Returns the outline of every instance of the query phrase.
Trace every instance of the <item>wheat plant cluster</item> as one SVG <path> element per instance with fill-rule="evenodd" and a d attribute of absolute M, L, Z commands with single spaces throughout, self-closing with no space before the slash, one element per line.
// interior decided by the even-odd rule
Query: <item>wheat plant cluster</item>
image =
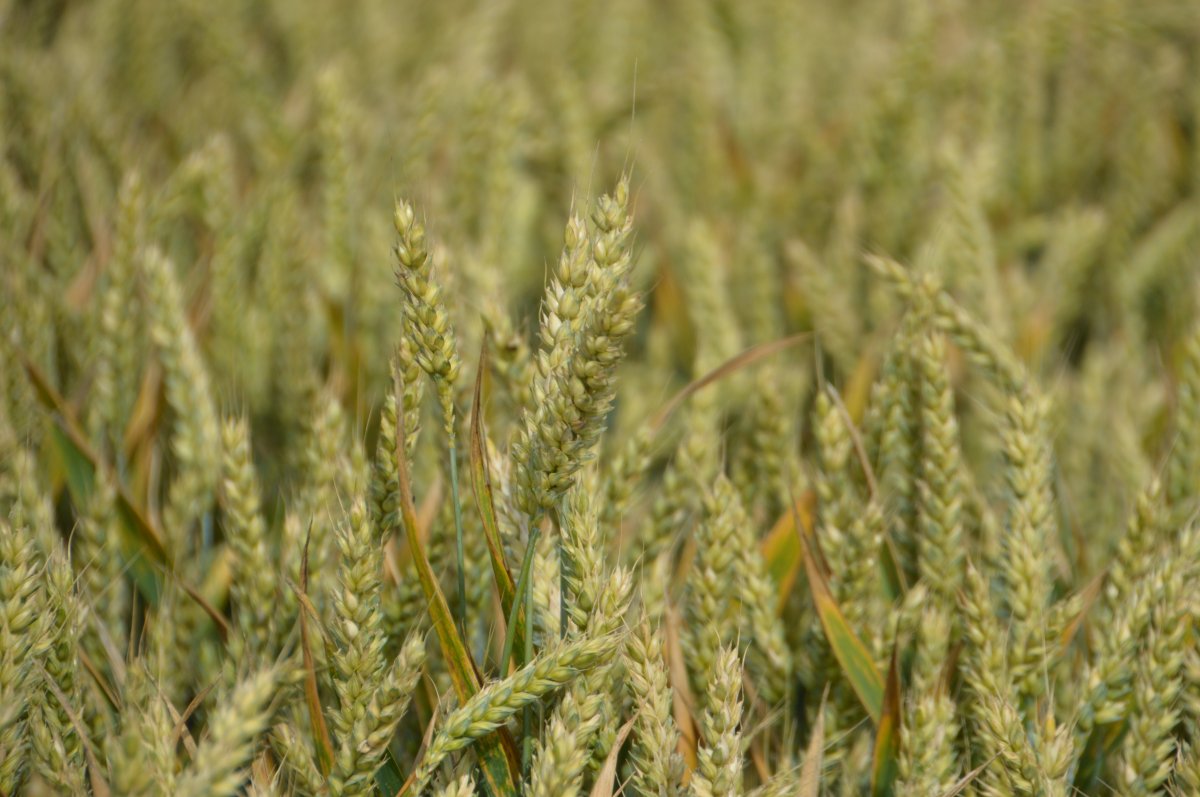
<path fill-rule="evenodd" d="M 1200 4 L 1190 0 L 658 0 L 349 0 L 0 0 L 0 795 L 655 797 L 1200 795 Z"/>

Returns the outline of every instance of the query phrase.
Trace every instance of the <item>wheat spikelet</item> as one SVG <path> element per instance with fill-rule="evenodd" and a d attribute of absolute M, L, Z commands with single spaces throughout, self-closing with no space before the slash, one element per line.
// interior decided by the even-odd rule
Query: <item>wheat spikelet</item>
<path fill-rule="evenodd" d="M 182 553 L 188 543 L 188 534 L 193 522 L 208 510 L 220 473 L 220 430 L 209 384 L 209 377 L 194 336 L 188 324 L 182 296 L 171 261 L 158 249 L 151 249 L 143 256 L 142 269 L 146 281 L 144 298 L 151 334 L 163 365 L 167 399 L 175 415 L 172 445 L 179 467 L 169 491 L 163 519 L 166 532 L 177 552 Z"/>
<path fill-rule="evenodd" d="M 987 729 L 987 722 L 995 722 L 995 709 L 990 702 L 1011 691 L 1011 681 L 1008 673 L 1006 652 L 1001 644 L 1002 632 L 996 619 L 994 606 L 988 582 L 975 566 L 968 561 L 960 603 L 963 615 L 962 626 L 966 644 L 963 661 L 963 676 L 967 690 L 962 701 L 964 720 L 978 736 L 975 745 L 979 757 L 984 761 L 1001 755 L 1005 744 L 1003 736 Z M 983 778 L 985 783 L 995 784 L 997 767 L 989 767 Z"/>
<path fill-rule="evenodd" d="M 689 525 L 702 507 L 704 497 L 718 471 L 719 459 L 718 413 L 711 397 L 701 394 L 686 408 L 682 421 L 684 429 L 673 460 L 667 465 L 647 523 L 648 533 L 645 542 L 647 557 L 652 558 L 664 552 Z"/>
<path fill-rule="evenodd" d="M 298 519 L 303 525 L 297 544 L 284 552 L 291 560 L 286 562 L 288 571 L 298 580 L 300 571 L 300 556 L 307 551 L 312 582 L 310 591 L 319 603 L 333 587 L 331 562 L 337 542 L 336 537 L 338 526 L 347 519 L 342 495 L 358 494 L 353 485 L 347 483 L 348 464 L 344 449 L 346 418 L 339 402 L 331 395 L 323 395 L 319 404 L 314 404 L 307 425 L 304 448 L 300 451 L 304 486 L 295 502 Z"/>
<path fill-rule="evenodd" d="M 628 510 L 637 486 L 650 464 L 653 433 L 648 427 L 642 426 L 636 431 L 628 435 L 623 445 L 617 451 L 612 451 L 602 464 L 603 499 L 600 510 L 600 522 L 605 529 L 612 529 L 618 525 Z"/>
<path fill-rule="evenodd" d="M 403 293 L 405 325 L 416 345 L 415 361 L 434 381 L 442 411 L 445 430 L 451 441 L 456 438 L 454 392 L 461 366 L 454 334 L 451 328 L 441 288 L 432 279 L 432 259 L 427 246 L 424 227 L 417 219 L 413 206 L 406 201 L 397 201 L 394 213 L 394 226 L 398 239 L 395 247 L 396 277 Z"/>
<path fill-rule="evenodd" d="M 371 482 L 372 520 L 385 538 L 399 528 L 399 503 L 395 446 L 397 426 L 400 420 L 394 394 L 389 393 L 381 409 L 379 435 Z M 407 453 L 411 458 L 419 440 L 421 403 L 423 395 L 423 383 L 420 378 L 411 341 L 405 336 L 400 342 L 392 362 L 392 369 L 402 371 L 404 389 L 403 402 L 403 418 Z"/>
<path fill-rule="evenodd" d="M 587 628 L 589 616 L 596 606 L 601 586 L 602 572 L 601 551 L 599 543 L 599 520 L 591 497 L 585 487 L 577 487 L 567 495 L 568 510 L 560 528 L 561 539 L 562 579 L 567 591 L 559 598 L 565 602 L 567 615 L 576 628 Z"/>
<path fill-rule="evenodd" d="M 631 750 L 632 783 L 638 793 L 655 797 L 673 797 L 681 792 L 681 783 L 684 771 L 683 760 L 677 750 L 679 734 L 672 712 L 672 698 L 666 670 L 662 640 L 654 635 L 647 622 L 643 622 L 628 638 L 624 650 L 626 671 L 629 678 L 628 684 L 638 708 Z"/>
<path fill-rule="evenodd" d="M 722 475 L 706 500 L 706 516 L 697 528 L 695 538 L 697 553 L 689 583 L 687 608 L 688 630 L 684 637 L 685 650 L 697 686 L 710 683 L 717 674 L 718 656 L 723 646 L 734 641 L 741 626 L 742 608 L 740 595 L 729 596 L 724 589 L 725 574 L 734 572 L 742 555 L 740 525 L 746 521 L 735 492 Z"/>
<path fill-rule="evenodd" d="M 920 389 L 922 467 L 918 495 L 918 514 L 921 534 L 920 541 L 919 571 L 923 580 L 933 588 L 940 599 L 951 605 L 961 584 L 962 530 L 961 512 L 964 493 L 960 480 L 963 467 L 952 395 L 944 365 L 944 347 L 939 336 L 925 334 L 918 349 L 917 363 L 921 376 Z"/>
<path fill-rule="evenodd" d="M 735 481 L 741 491 L 747 507 L 760 507 L 771 513 L 787 506 L 790 472 L 795 467 L 798 425 L 792 407 L 802 393 L 803 383 L 798 377 L 769 363 L 763 365 L 755 376 L 747 435 L 748 439 L 734 465 Z"/>
<path fill-rule="evenodd" d="M 195 759 L 190 767 L 180 777 L 175 794 L 190 797 L 235 795 L 249 774 L 245 766 L 252 757 L 260 736 L 268 727 L 271 714 L 270 705 L 280 674 L 278 670 L 267 669 L 243 679 L 218 707 L 208 723 L 209 736 L 200 742 Z"/>
<path fill-rule="evenodd" d="M 572 691 L 559 702 L 547 725 L 545 734 L 534 756 L 527 792 L 531 797 L 553 797 L 557 795 L 576 794 L 582 789 L 584 770 L 588 760 L 588 747 L 592 737 L 598 729 L 598 725 L 581 716 L 581 709 Z"/>
<path fill-rule="evenodd" d="M 336 757 L 337 773 L 331 780 L 331 789 L 335 794 L 360 795 L 373 793 L 375 773 L 382 763 L 387 749 L 412 697 L 425 660 L 424 644 L 419 637 L 413 636 L 405 643 L 397 657 L 391 662 L 379 683 L 378 690 L 364 707 L 356 706 L 355 711 L 365 708 L 365 715 L 353 729 L 353 744 L 342 744 Z"/>
<path fill-rule="evenodd" d="M 953 699 L 942 679 L 941 667 L 949 653 L 952 626 L 950 612 L 944 607 L 926 608 L 920 615 L 916 657 L 903 722 L 904 744 L 899 755 L 897 794 L 906 797 L 942 793 L 952 787 L 959 773 L 956 747 L 958 726 Z"/>
<path fill-rule="evenodd" d="M 586 764 L 596 768 L 602 765 L 615 738 L 620 710 L 619 695 L 620 659 L 613 659 L 589 669 L 573 682 L 555 709 L 550 721 L 552 729 L 539 746 L 531 775 L 531 787 L 541 794 L 556 794 L 581 785 Z M 588 611 L 573 633 L 595 638 L 624 634 L 624 622 L 632 596 L 633 583 L 630 571 L 617 567 L 600 590 L 598 573 L 588 579 L 596 582 L 596 592 Z M 587 506 L 576 506 L 582 512 L 588 512 Z M 593 564 L 598 569 L 603 566 L 597 561 Z M 586 504 L 586 497 L 577 500 Z M 554 727 L 563 733 L 554 733 Z"/>
<path fill-rule="evenodd" d="M 36 677 L 31 663 L 49 650 L 52 638 L 44 627 L 42 602 L 36 588 L 42 565 L 29 530 L 25 525 L 12 526 L 5 518 L 0 518 L 0 594 L 3 611 L 0 615 L 0 704 L 0 752 L 0 791 L 15 795 L 27 772 L 27 715 Z"/>
<path fill-rule="evenodd" d="M 123 571 L 124 567 L 121 554 L 115 488 L 109 479 L 101 478 L 96 480 L 93 494 L 82 517 L 72 546 L 71 555 L 88 600 L 92 614 L 119 646 L 123 643 L 128 603 L 130 597 Z M 94 661 L 104 661 L 104 650 L 96 626 L 84 625 L 82 644 Z"/>
<path fill-rule="evenodd" d="M 136 287 L 137 259 L 141 251 L 145 232 L 145 189 L 141 176 L 131 171 L 122 181 L 119 194 L 114 248 L 106 270 L 107 279 L 99 303 L 98 333 L 94 344 L 96 356 L 95 394 L 90 421 L 92 438 L 109 446 L 118 440 L 135 397 L 139 348 L 137 344 L 138 294 Z"/>
<path fill-rule="evenodd" d="M 628 178 L 620 180 L 613 194 L 601 197 L 593 211 L 590 249 L 586 251 L 582 226 L 577 220 L 568 226 L 565 258 L 574 262 L 588 252 L 577 309 L 579 324 L 565 343 L 556 341 L 556 347 L 539 359 L 539 375 L 534 387 L 535 408 L 526 408 L 521 432 L 514 446 L 514 456 L 518 464 L 518 505 L 528 514 L 552 506 L 573 482 L 577 471 L 590 457 L 614 398 L 613 370 L 624 356 L 623 340 L 632 332 L 634 319 L 641 308 L 641 298 L 628 281 L 633 262 L 630 246 L 632 223 L 628 210 Z M 544 327 L 555 329 L 553 321 Z"/>
<path fill-rule="evenodd" d="M 834 561 L 830 564 L 836 573 L 846 561 L 840 558 L 849 552 L 841 544 L 858 514 L 861 502 L 861 495 L 852 470 L 852 445 L 851 432 L 837 407 L 830 388 L 820 394 L 815 404 L 816 424 L 814 435 L 818 441 L 821 467 L 815 484 L 819 505 L 822 529 L 827 537 Z"/>
<path fill-rule="evenodd" d="M 353 228 L 351 221 L 354 209 L 351 205 L 353 194 L 351 190 L 351 135 L 348 103 L 344 78 L 337 67 L 328 67 L 318 75 L 316 95 L 319 103 L 318 135 L 321 148 L 321 161 L 323 190 L 322 194 L 325 252 L 333 271 L 351 279 L 352 299 L 354 290 L 353 275 L 357 269 L 354 259 Z"/>
<path fill-rule="evenodd" d="M 0 511 L 6 513 L 13 525 L 26 528 L 33 533 L 43 558 L 49 557 L 61 547 L 55 528 L 50 497 L 43 492 L 39 471 L 39 460 L 33 451 L 26 447 L 20 446 L 9 454 L 4 473 L 0 473 Z"/>
<path fill-rule="evenodd" d="M 1137 497 L 1133 511 L 1130 515 L 1125 532 L 1118 543 L 1115 556 L 1110 566 L 1102 598 L 1105 611 L 1110 614 L 1118 611 L 1134 597 L 1138 585 L 1154 566 L 1154 557 L 1165 537 L 1162 482 L 1154 478 L 1143 492 Z"/>
<path fill-rule="evenodd" d="M 280 723 L 273 728 L 271 734 L 271 743 L 277 754 L 281 771 L 287 773 L 295 790 L 307 795 L 321 795 L 326 789 L 326 780 L 319 769 L 311 745 L 291 723 Z"/>
<path fill-rule="evenodd" d="M 115 746 L 111 769 L 111 783 L 118 793 L 139 797 L 175 793 L 176 765 L 172 741 L 173 723 L 162 695 L 146 661 L 140 658 L 129 666 L 123 697 L 127 708 L 121 715 L 120 738 Z"/>
<path fill-rule="evenodd" d="M 1184 789 L 1194 791 L 1200 788 L 1200 759 L 1198 759 L 1194 743 L 1185 743 L 1181 747 L 1173 767 L 1173 788 L 1179 793 L 1186 793 Z M 1192 726 L 1188 735 L 1191 739 L 1196 739 L 1194 726 Z"/>
<path fill-rule="evenodd" d="M 921 376 L 914 354 L 919 350 L 918 343 L 921 339 L 919 314 L 910 310 L 901 322 L 901 327 L 884 358 L 879 379 L 872 385 L 870 402 L 864 424 L 868 453 L 875 452 L 884 500 L 896 517 L 894 533 L 900 550 L 906 557 L 906 569 L 910 568 L 917 555 L 919 484 L 913 479 L 921 469 L 921 398 L 924 387 L 919 381 Z"/>
<path fill-rule="evenodd" d="M 738 537 L 736 548 L 738 555 L 733 568 L 733 576 L 737 579 L 743 611 L 743 645 L 746 650 L 747 668 L 753 677 L 762 700 L 769 705 L 778 703 L 787 696 L 792 669 L 792 657 L 786 642 L 783 626 L 776 612 L 777 592 L 768 575 L 750 519 L 745 512 L 730 482 L 720 478 L 715 489 L 718 493 L 725 492 L 734 517 L 733 521 Z"/>
<path fill-rule="evenodd" d="M 1041 399 L 1027 394 L 1008 401 L 1008 428 L 1004 434 L 1005 455 L 1008 464 L 1005 473 L 1010 492 L 1008 526 L 1005 547 L 1003 576 L 1006 588 L 1006 603 L 1012 616 L 1012 644 L 1010 648 L 1010 665 L 1013 679 L 1022 695 L 1037 696 L 1043 685 L 1040 670 L 1045 652 L 1048 608 L 1053 585 L 1050 556 L 1046 554 L 1057 541 L 1057 529 L 1052 512 L 1051 467 L 1049 446 L 1046 440 L 1044 404 Z"/>
<path fill-rule="evenodd" d="M 1183 595 L 1185 585 L 1194 574 L 1199 535 L 1191 528 L 1180 537 L 1179 548 L 1151 573 L 1145 586 L 1153 603 L 1151 619 L 1142 650 L 1135 664 L 1132 683 L 1129 734 L 1124 743 L 1120 773 L 1125 788 L 1133 795 L 1154 794 L 1167 779 L 1176 748 L 1173 730 L 1179 718 L 1178 698 L 1183 688 L 1184 640 L 1190 630 L 1189 603 Z"/>
<path fill-rule="evenodd" d="M 444 786 L 435 793 L 436 797 L 472 797 L 476 794 L 474 781 L 469 774 L 464 774 Z"/>
<path fill-rule="evenodd" d="M 722 648 L 717 656 L 712 680 L 707 684 L 706 705 L 701 725 L 704 743 L 698 753 L 698 765 L 690 784 L 695 794 L 701 797 L 733 796 L 742 794 L 742 761 L 743 741 L 740 728 L 742 707 L 740 688 L 740 664 L 735 648 Z"/>
<path fill-rule="evenodd" d="M 906 299 L 916 301 L 929 308 L 935 324 L 973 359 L 995 378 L 1001 387 L 1008 393 L 1021 393 L 1026 389 L 1029 379 L 1024 367 L 994 335 L 953 300 L 931 275 L 917 276 L 896 262 L 882 257 L 868 256 L 867 261 L 875 271 L 891 281 L 899 294 Z"/>
<path fill-rule="evenodd" d="M 266 653 L 268 644 L 274 635 L 274 617 L 271 609 L 275 599 L 275 582 L 272 562 L 267 547 L 265 520 L 262 516 L 259 495 L 260 489 L 251 454 L 248 424 L 243 420 L 229 419 L 222 427 L 224 457 L 223 496 L 229 523 L 226 533 L 235 554 L 230 594 L 236 608 L 239 630 L 244 636 L 248 655 L 255 660 Z"/>
<path fill-rule="evenodd" d="M 370 787 L 375 770 L 410 697 L 423 661 L 423 645 L 415 638 L 410 640 L 390 665 L 385 658 L 384 618 L 380 602 L 382 555 L 379 539 L 369 521 L 364 503 L 360 498 L 351 507 L 348 520 L 339 531 L 338 542 L 341 558 L 339 586 L 333 598 L 338 624 L 339 647 L 332 655 L 339 709 L 332 714 L 332 724 L 339 742 L 336 755 L 337 772 L 330 785 L 337 794 L 360 794 Z"/>
<path fill-rule="evenodd" d="M 34 677 L 31 693 L 29 730 L 35 765 L 42 776 L 57 788 L 68 793 L 84 792 L 84 764 L 83 743 L 69 713 L 73 706 L 82 706 L 82 684 L 78 670 L 76 649 L 82 628 L 83 610 L 74 591 L 73 572 L 63 551 L 59 549 L 46 562 L 42 600 L 43 624 L 51 642 L 40 667 L 41 678 Z"/>
<path fill-rule="evenodd" d="M 418 793 L 429 781 L 433 774 L 449 754 L 466 747 L 473 741 L 494 731 L 520 710 L 575 679 L 583 672 L 607 660 L 614 649 L 616 639 L 611 636 L 579 639 L 565 642 L 544 651 L 531 662 L 505 679 L 487 684 L 468 701 L 446 717 L 428 749 L 416 773 L 414 787 Z"/>
<path fill-rule="evenodd" d="M 598 770 L 603 766 L 616 740 L 622 708 L 623 662 L 618 655 L 591 669 L 572 685 L 571 696 L 580 707 L 585 733 L 594 722 L 597 729 L 590 764 L 593 771 Z M 626 621 L 633 595 L 634 585 L 632 571 L 619 567 L 611 571 L 587 624 L 586 633 L 591 636 L 617 636 L 619 642 L 625 637 Z"/>

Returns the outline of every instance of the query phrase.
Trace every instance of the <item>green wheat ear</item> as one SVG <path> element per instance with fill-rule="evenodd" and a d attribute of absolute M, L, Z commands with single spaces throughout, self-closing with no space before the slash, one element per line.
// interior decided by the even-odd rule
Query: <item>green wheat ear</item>
<path fill-rule="evenodd" d="M 45 609 L 38 583 L 42 563 L 37 554 L 33 537 L 28 527 L 23 524 L 14 526 L 0 518 L 0 568 L 4 568 L 0 583 L 5 609 L 0 625 L 4 645 L 0 652 L 0 692 L 4 697 L 4 713 L 0 728 L 0 744 L 8 753 L 0 764 L 0 786 L 8 793 L 15 793 L 27 774 L 30 763 L 28 759 L 31 700 L 40 676 L 33 667 L 34 653 L 44 656 L 52 644 L 43 619 Z M 40 696 L 44 690 L 37 688 L 36 693 Z"/>
<path fill-rule="evenodd" d="M 630 635 L 626 643 L 625 658 L 631 693 L 642 707 L 637 714 L 636 732 L 631 747 L 631 759 L 634 786 L 642 793 L 672 796 L 681 793 L 684 764 L 678 750 L 679 732 L 672 713 L 672 694 L 669 684 L 661 636 L 655 634 L 644 620 Z"/>
<path fill-rule="evenodd" d="M 261 509 L 260 487 L 252 458 L 248 424 L 243 420 L 226 420 L 222 430 L 223 460 L 223 493 L 228 522 L 226 532 L 231 547 L 235 552 L 231 588 L 231 599 L 236 607 L 239 632 L 245 636 L 246 654 L 251 660 L 261 660 L 273 635 L 275 591 L 274 563 L 267 548 L 266 525 Z"/>
<path fill-rule="evenodd" d="M 961 585 L 962 561 L 962 511 L 966 493 L 962 485 L 963 465 L 953 396 L 945 366 L 945 344 L 938 334 L 928 334 L 922 337 L 917 363 L 921 374 L 920 390 L 922 465 L 918 496 L 918 514 L 921 532 L 918 565 L 922 580 L 934 590 L 939 599 L 951 606 Z"/>
<path fill-rule="evenodd" d="M 613 654 L 603 662 L 589 669 L 573 682 L 556 707 L 531 766 L 530 793 L 549 796 L 579 789 L 583 783 L 589 763 L 598 768 L 609 755 L 617 730 L 619 713 L 614 704 L 623 692 L 619 683 L 621 659 Z M 625 617 L 629 610 L 633 586 L 630 572 L 619 568 L 614 570 L 596 599 L 582 629 L 594 638 L 623 634 Z"/>
<path fill-rule="evenodd" d="M 993 3 L 857 0 L 852 13 L 816 0 L 407 3 L 225 0 L 0 1 L 0 795 L 307 797 L 559 797 L 1075 796 L 1189 794 L 1200 791 L 1200 659 L 1196 639 L 1200 485 L 1200 18 L 1191 0 Z"/>
<path fill-rule="evenodd" d="M 613 653 L 617 640 L 612 636 L 602 637 L 586 637 L 561 643 L 545 651 L 528 664 L 507 678 L 488 684 L 462 706 L 449 714 L 426 752 L 425 757 L 416 773 L 416 785 L 423 788 L 449 754 L 468 746 L 473 740 L 490 733 L 524 708 L 579 677 L 581 673 L 604 662 Z"/>
<path fill-rule="evenodd" d="M 46 565 L 42 611 L 46 613 L 41 620 L 50 638 L 50 646 L 35 677 L 31 703 L 29 729 L 35 769 L 59 790 L 77 793 L 84 790 L 84 739 L 71 717 L 69 707 L 83 705 L 83 682 L 77 661 L 76 649 L 82 629 L 84 610 L 74 590 L 73 573 L 64 551 L 60 549 L 53 554 Z"/>
<path fill-rule="evenodd" d="M 271 713 L 270 702 L 276 688 L 279 672 L 268 668 L 240 681 L 232 692 L 222 700 L 209 720 L 209 735 L 200 742 L 195 759 L 190 767 L 183 772 L 177 784 L 177 794 L 198 797 L 202 795 L 235 795 L 248 774 L 246 768 L 261 735 L 269 725 Z"/>
<path fill-rule="evenodd" d="M 698 754 L 699 761 L 692 784 L 695 793 L 704 797 L 715 797 L 719 795 L 739 795 L 743 793 L 742 756 L 744 742 L 740 726 L 742 717 L 742 701 L 740 687 L 740 663 L 735 649 L 723 648 L 716 657 L 713 680 L 707 685 L 707 705 L 701 722 L 703 745 Z"/>
<path fill-rule="evenodd" d="M 182 555 L 194 541 L 189 538 L 193 525 L 210 507 L 220 471 L 220 431 L 208 371 L 188 321 L 183 298 L 172 261 L 158 249 L 150 249 L 142 258 L 145 292 L 144 299 L 151 335 L 162 363 L 167 401 L 174 413 L 172 448 L 179 462 L 178 474 L 171 485 L 168 502 L 163 511 L 163 525 L 177 555 Z"/>
<path fill-rule="evenodd" d="M 952 629 L 951 613 L 944 607 L 932 607 L 920 612 L 915 659 L 909 698 L 904 710 L 903 731 L 907 743 L 901 750 L 898 765 L 897 793 L 914 797 L 921 794 L 940 793 L 952 787 L 960 774 L 959 755 L 956 746 L 960 723 L 953 698 L 941 677 L 944 664 L 949 654 Z"/>

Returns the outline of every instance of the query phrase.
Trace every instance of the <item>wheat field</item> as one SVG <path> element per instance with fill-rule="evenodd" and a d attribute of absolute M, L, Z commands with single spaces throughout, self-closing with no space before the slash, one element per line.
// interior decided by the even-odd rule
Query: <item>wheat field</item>
<path fill-rule="evenodd" d="M 1200 5 L 1190 0 L 561 0 L 0 0 L 0 795 L 213 796 L 1042 797 L 1200 795 Z"/>

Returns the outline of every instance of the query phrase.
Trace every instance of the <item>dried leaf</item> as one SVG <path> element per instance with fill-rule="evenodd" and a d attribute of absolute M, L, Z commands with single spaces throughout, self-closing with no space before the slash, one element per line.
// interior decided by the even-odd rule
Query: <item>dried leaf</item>
<path fill-rule="evenodd" d="M 630 718 L 619 730 L 614 743 L 601 769 L 597 774 L 590 797 L 613 797 L 616 771 L 620 752 L 633 727 L 636 718 Z"/>
<path fill-rule="evenodd" d="M 801 770 L 797 792 L 797 797 L 819 797 L 819 792 L 823 760 L 824 740 L 825 710 L 828 694 L 827 687 L 817 714 L 816 723 L 812 733 Z"/>

